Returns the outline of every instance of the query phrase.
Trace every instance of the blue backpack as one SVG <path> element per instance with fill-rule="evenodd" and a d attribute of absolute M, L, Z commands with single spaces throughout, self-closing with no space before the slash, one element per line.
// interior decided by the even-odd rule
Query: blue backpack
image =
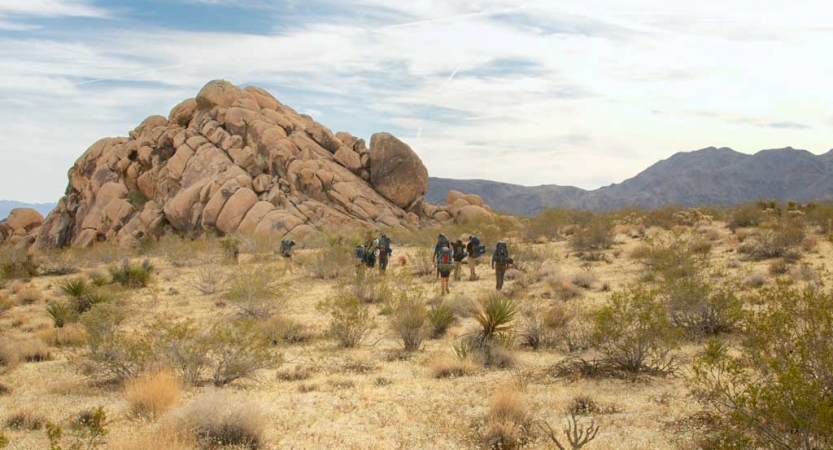
<path fill-rule="evenodd" d="M 360 260 L 364 261 L 366 254 L 365 246 L 363 245 L 357 245 L 355 249 L 355 257 Z"/>

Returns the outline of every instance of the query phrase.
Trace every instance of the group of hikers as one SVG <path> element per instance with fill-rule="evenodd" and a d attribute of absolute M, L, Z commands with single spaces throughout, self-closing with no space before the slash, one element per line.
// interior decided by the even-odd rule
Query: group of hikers
<path fill-rule="evenodd" d="M 465 260 L 468 264 L 470 272 L 469 281 L 475 281 L 479 279 L 476 269 L 479 258 L 487 254 L 487 249 L 476 235 L 469 236 L 468 242 L 464 244 L 461 238 L 452 243 L 445 235 L 441 233 L 434 248 L 433 259 L 437 276 L 440 280 L 440 288 L 441 294 L 450 294 L 449 285 L 451 275 L 453 271 L 455 281 L 462 281 L 462 265 Z M 365 269 L 378 267 L 380 272 L 386 272 L 392 253 L 391 240 L 383 233 L 379 238 L 368 238 L 367 242 L 356 247 L 355 251 L 358 273 L 362 273 Z M 506 271 L 514 262 L 509 255 L 508 246 L 504 241 L 498 241 L 492 253 L 490 266 L 495 272 L 497 290 L 502 290 Z M 280 255 L 291 260 L 293 250 L 296 243 L 290 240 L 281 241 Z"/>
<path fill-rule="evenodd" d="M 481 243 L 479 238 L 473 235 L 469 236 L 468 242 L 464 245 L 461 238 L 452 243 L 445 235 L 441 233 L 435 246 L 433 258 L 435 262 L 437 275 L 440 279 L 440 288 L 441 294 L 450 294 L 449 285 L 450 277 L 453 270 L 455 281 L 461 281 L 462 262 L 466 260 L 469 266 L 470 272 L 469 281 L 475 281 L 479 279 L 476 269 L 478 259 L 487 253 L 487 247 Z M 513 262 L 509 256 L 508 247 L 504 241 L 498 241 L 492 254 L 490 267 L 495 270 L 496 282 L 496 290 L 502 290 L 506 271 Z"/>

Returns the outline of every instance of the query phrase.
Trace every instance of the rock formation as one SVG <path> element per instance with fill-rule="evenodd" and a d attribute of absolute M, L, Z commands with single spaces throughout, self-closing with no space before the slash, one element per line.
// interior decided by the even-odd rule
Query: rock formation
<path fill-rule="evenodd" d="M 28 208 L 18 208 L 12 210 L 7 219 L 0 221 L 0 244 L 6 244 L 27 246 L 34 242 L 34 236 L 39 232 L 40 228 L 44 222 L 44 218 L 38 211 Z"/>
<path fill-rule="evenodd" d="M 105 138 L 93 144 L 69 170 L 69 185 L 65 195 L 37 233 L 36 247 L 88 246 L 97 241 L 110 240 L 125 244 L 144 238 L 155 238 L 173 231 L 196 237 L 207 230 L 299 239 L 322 229 L 404 227 L 452 221 L 464 221 L 490 214 L 479 201 L 468 198 L 442 209 L 421 202 L 427 190 L 428 172 L 418 156 L 404 143 L 387 133 L 373 135 L 369 149 L 364 141 L 345 132 L 333 133 L 324 126 L 286 106 L 263 90 L 252 86 L 241 89 L 225 81 L 211 81 L 195 97 L 175 106 L 167 117 L 153 116 L 145 120 L 125 138 Z"/>

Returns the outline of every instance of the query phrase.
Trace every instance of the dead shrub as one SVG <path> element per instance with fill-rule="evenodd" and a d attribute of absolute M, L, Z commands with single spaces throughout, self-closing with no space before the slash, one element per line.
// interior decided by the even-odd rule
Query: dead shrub
<path fill-rule="evenodd" d="M 274 316 L 284 307 L 286 300 L 284 293 L 287 287 L 279 285 L 276 281 L 277 277 L 274 271 L 263 268 L 238 271 L 229 284 L 224 296 L 227 301 L 237 307 L 242 315 L 262 319 Z"/>
<path fill-rule="evenodd" d="M 307 270 L 308 270 L 313 278 L 324 279 L 337 279 L 347 275 L 355 268 L 355 261 L 353 247 L 347 240 L 342 237 L 329 238 L 329 245 L 323 249 L 317 252 L 304 255 L 299 255 L 299 263 Z"/>
<path fill-rule="evenodd" d="M 469 360 L 465 359 L 456 359 L 446 355 L 431 358 L 427 363 L 433 378 L 441 379 L 446 378 L 457 378 L 471 375 L 477 372 L 477 366 Z"/>
<path fill-rule="evenodd" d="M 130 407 L 131 412 L 137 416 L 152 418 L 158 418 L 175 404 L 179 400 L 182 385 L 177 377 L 165 370 L 156 372 L 143 374 L 136 378 L 127 381 L 124 390 L 124 396 Z"/>
<path fill-rule="evenodd" d="M 360 271 L 356 276 L 353 281 L 349 286 L 350 292 L 364 303 L 370 304 L 385 303 L 390 303 L 393 292 L 386 277 L 375 272 L 370 272 Z"/>
<path fill-rule="evenodd" d="M 281 316 L 275 316 L 268 320 L 260 323 L 260 331 L 272 345 L 287 344 L 298 344 L 310 341 L 313 337 L 312 333 L 302 324 L 287 317 Z"/>
<path fill-rule="evenodd" d="M 267 425 L 267 418 L 260 406 L 244 399 L 224 392 L 215 392 L 204 395 L 180 412 L 177 416 L 178 427 L 197 441 L 201 448 L 211 448 L 215 446 L 230 446 L 253 450 L 261 448 L 265 445 L 265 429 Z"/>
<path fill-rule="evenodd" d="M 282 360 L 281 356 L 273 352 L 268 341 L 262 339 L 257 329 L 257 324 L 247 321 L 237 324 L 219 324 L 214 326 L 209 334 L 204 339 L 206 355 L 213 364 L 212 380 L 215 386 L 221 387 L 243 378 L 254 378 L 260 370 L 273 368 Z"/>
<path fill-rule="evenodd" d="M 43 295 L 40 290 L 33 287 L 28 287 L 19 291 L 15 296 L 15 302 L 19 305 L 23 306 L 36 304 L 41 302 L 43 299 Z"/>
<path fill-rule="evenodd" d="M 490 408 L 484 418 L 485 426 L 482 437 L 482 445 L 484 449 L 509 450 L 522 448 L 531 439 L 533 421 L 529 409 L 519 396 L 509 391 L 499 392 L 493 399 Z"/>
<path fill-rule="evenodd" d="M 19 359 L 26 362 L 42 362 L 52 360 L 52 354 L 48 347 L 39 339 L 28 339 L 21 342 L 15 343 L 14 345 Z"/>
<path fill-rule="evenodd" d="M 222 293 L 227 282 L 225 268 L 211 259 L 199 267 L 194 270 L 194 278 L 189 285 L 199 293 L 205 296 L 210 296 Z"/>
<path fill-rule="evenodd" d="M 5 419 L 5 426 L 10 429 L 30 431 L 34 431 L 41 430 L 47 422 L 46 418 L 39 414 L 31 410 L 24 410 L 14 413 Z"/>
<path fill-rule="evenodd" d="M 792 260 L 798 259 L 801 255 L 796 249 L 806 237 L 805 230 L 800 226 L 790 223 L 780 223 L 770 228 L 760 229 L 751 239 L 747 239 L 738 249 L 739 252 L 746 255 L 753 260 L 760 260 L 776 258 L 788 258 Z"/>
<path fill-rule="evenodd" d="M 349 348 L 358 346 L 376 326 L 376 322 L 371 311 L 356 297 L 348 292 L 342 292 L 335 295 L 318 305 L 318 309 L 330 316 L 330 335 L 336 339 L 341 347 Z"/>
<path fill-rule="evenodd" d="M 593 285 L 596 281 L 596 275 L 591 271 L 584 271 L 574 275 L 572 279 L 572 285 L 585 289 L 591 289 Z"/>
<path fill-rule="evenodd" d="M 743 283 L 745 287 L 752 288 L 759 288 L 765 285 L 767 280 L 766 276 L 762 271 L 756 271 L 751 273 L 745 278 Z"/>
<path fill-rule="evenodd" d="M 55 328 L 43 330 L 37 333 L 37 337 L 49 346 L 56 347 L 76 347 L 83 346 L 86 342 L 87 338 L 87 334 L 84 328 L 79 324 L 70 324 L 60 328 Z"/>
<path fill-rule="evenodd" d="M 786 261 L 782 259 L 778 259 L 771 262 L 768 267 L 768 273 L 772 276 L 777 276 L 787 274 L 790 270 L 790 268 Z"/>
<path fill-rule="evenodd" d="M 425 293 L 420 287 L 410 283 L 404 283 L 395 293 L 397 303 L 391 314 L 390 327 L 400 340 L 405 351 L 416 351 L 420 349 L 423 340 L 430 335 L 432 326 L 429 320 L 429 315 L 425 305 Z"/>

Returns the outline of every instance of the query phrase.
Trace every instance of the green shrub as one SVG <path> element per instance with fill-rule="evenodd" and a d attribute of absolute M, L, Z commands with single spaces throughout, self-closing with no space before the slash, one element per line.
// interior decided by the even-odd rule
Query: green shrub
<path fill-rule="evenodd" d="M 282 292 L 286 289 L 276 282 L 277 275 L 273 270 L 261 268 L 259 269 L 248 269 L 239 271 L 231 280 L 225 293 L 224 298 L 239 309 L 243 315 L 261 319 L 268 318 L 278 313 L 285 305 L 286 299 Z"/>
<path fill-rule="evenodd" d="M 106 293 L 100 290 L 95 289 L 95 286 L 86 282 L 84 279 L 78 278 L 77 279 L 67 280 L 59 285 L 60 290 L 69 300 L 76 313 L 81 314 L 91 309 L 94 305 L 106 302 L 110 300 L 110 296 Z"/>
<path fill-rule="evenodd" d="M 320 279 L 336 279 L 349 274 L 355 269 L 356 263 L 354 256 L 354 247 L 346 238 L 340 237 L 335 238 L 330 238 L 327 246 L 323 249 L 315 253 L 298 258 L 300 262 L 310 273 L 312 277 Z"/>
<path fill-rule="evenodd" d="M 482 304 L 480 309 L 473 313 L 473 317 L 480 327 L 472 334 L 464 336 L 454 347 L 455 355 L 462 360 L 468 359 L 477 362 L 485 367 L 491 367 L 506 368 L 514 366 L 515 362 L 511 349 L 514 344 L 514 321 L 518 311 L 517 306 L 513 300 L 497 294 L 491 294 Z"/>
<path fill-rule="evenodd" d="M 329 329 L 331 336 L 335 338 L 342 347 L 349 348 L 358 346 L 377 325 L 370 309 L 363 305 L 360 299 L 348 292 L 341 291 L 318 305 L 319 310 L 327 314 L 330 319 Z"/>
<path fill-rule="evenodd" d="M 184 383 L 197 386 L 203 379 L 205 373 L 211 364 L 211 360 L 207 354 L 208 350 L 206 340 L 201 332 L 191 320 L 178 323 L 159 322 L 152 329 L 152 333 L 159 338 L 154 343 L 154 354 L 163 362 L 173 369 Z"/>
<path fill-rule="evenodd" d="M 755 227 L 759 226 L 764 220 L 763 210 L 758 206 L 754 204 L 745 204 L 737 207 L 732 213 L 732 217 L 728 225 L 730 229 L 734 230 L 738 228 Z"/>
<path fill-rule="evenodd" d="M 412 260 L 412 270 L 414 275 L 421 276 L 427 276 L 436 274 L 436 266 L 433 257 L 433 250 L 428 248 L 423 247 L 416 251 Z"/>
<path fill-rule="evenodd" d="M 669 281 L 663 285 L 663 290 L 666 297 L 669 313 L 672 321 L 675 325 L 684 329 L 694 336 L 703 335 L 712 335 L 733 331 L 742 317 L 743 303 L 734 293 L 734 286 L 739 282 L 729 282 L 715 287 L 714 282 L 706 279 L 702 276 L 692 276 Z"/>
<path fill-rule="evenodd" d="M 738 249 L 739 253 L 746 254 L 751 260 L 762 260 L 776 258 L 782 258 L 794 260 L 798 259 L 800 255 L 798 248 L 807 235 L 803 227 L 792 223 L 782 221 L 772 227 L 761 229 L 750 239 L 747 239 Z"/>
<path fill-rule="evenodd" d="M 241 242 L 238 238 L 231 236 L 226 236 L 218 240 L 224 260 L 229 263 L 234 264 L 238 264 Z"/>
<path fill-rule="evenodd" d="M 106 426 L 106 414 L 102 405 L 89 410 L 83 411 L 72 421 L 70 426 L 71 438 L 68 445 L 65 445 L 63 437 L 64 431 L 62 427 L 51 423 L 47 423 L 46 428 L 46 433 L 50 445 L 49 450 L 91 450 L 99 448 L 105 444 L 105 438 L 110 431 Z"/>
<path fill-rule="evenodd" d="M 369 272 L 359 271 L 348 288 L 352 294 L 363 302 L 368 304 L 385 303 L 389 303 L 393 294 L 387 279 L 384 275 L 380 275 L 375 272 Z"/>
<path fill-rule="evenodd" d="M 129 262 L 126 258 L 120 266 L 112 267 L 109 270 L 113 283 L 117 283 L 126 288 L 131 289 L 137 289 L 145 287 L 150 283 L 154 269 L 149 260 L 144 260 L 143 264 L 134 264 Z"/>
<path fill-rule="evenodd" d="M 81 317 L 81 322 L 87 332 L 89 351 L 88 358 L 94 373 L 102 376 L 121 381 L 127 378 L 134 377 L 151 362 L 152 352 L 152 345 L 147 336 L 137 333 L 131 333 L 125 330 L 123 326 L 129 314 L 124 306 L 107 303 L 96 306 Z"/>
<path fill-rule="evenodd" d="M 751 311 L 744 325 L 746 332 L 737 357 L 719 341 L 711 341 L 694 366 L 693 386 L 695 392 L 720 419 L 721 429 L 750 443 L 744 448 L 784 448 L 805 450 L 830 448 L 833 438 L 833 350 L 830 343 L 833 338 L 833 294 L 809 288 L 801 289 L 783 286 L 759 291 L 752 303 L 762 306 Z"/>
<path fill-rule="evenodd" d="M 603 361 L 617 369 L 631 373 L 639 373 L 643 372 L 661 374 L 672 372 L 674 368 L 674 358 L 672 351 L 677 348 L 678 336 L 669 319 L 665 306 L 659 298 L 657 291 L 641 287 L 635 287 L 626 291 L 613 294 L 608 304 L 594 314 L 594 328 L 592 334 L 593 345 L 602 355 Z"/>
<path fill-rule="evenodd" d="M 571 243 L 572 247 L 577 251 L 584 252 L 595 250 L 605 250 L 611 248 L 614 242 L 614 222 L 608 217 L 599 215 L 592 217 L 586 225 L 573 235 Z"/>
<path fill-rule="evenodd" d="M 9 444 L 10 441 L 6 435 L 2 433 L 0 433 L 0 448 L 6 448 Z"/>
<path fill-rule="evenodd" d="M 221 387 L 243 378 L 252 378 L 261 370 L 273 368 L 281 361 L 281 357 L 273 351 L 268 342 L 262 338 L 257 328 L 257 324 L 251 321 L 245 321 L 240 323 L 222 324 L 215 326 L 205 339 L 206 356 L 212 361 L 214 369 L 212 375 L 212 379 L 215 386 Z"/>

